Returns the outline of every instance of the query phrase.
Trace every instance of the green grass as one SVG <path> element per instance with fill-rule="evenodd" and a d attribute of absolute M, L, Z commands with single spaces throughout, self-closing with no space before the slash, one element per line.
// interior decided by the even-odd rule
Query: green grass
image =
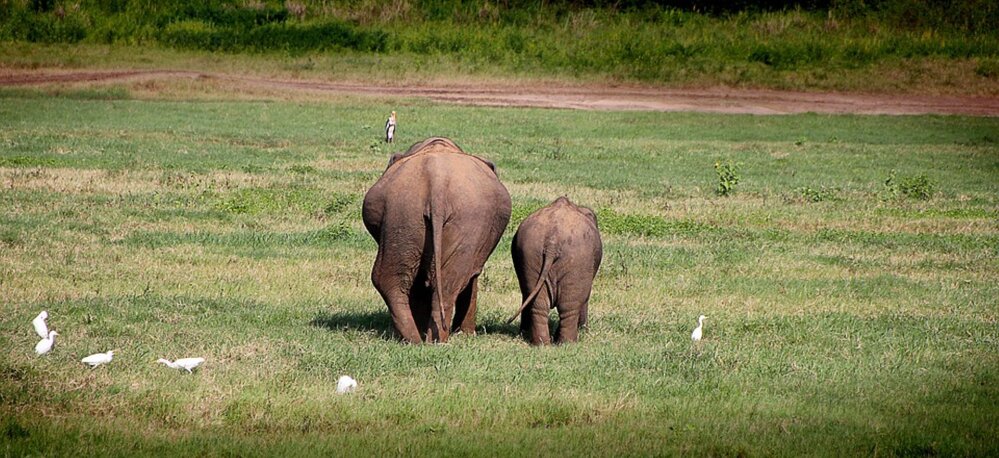
<path fill-rule="evenodd" d="M 0 454 L 9 455 L 127 454 L 268 455 L 311 454 L 586 455 L 803 455 L 990 455 L 999 453 L 999 285 L 999 119 L 936 116 L 761 116 L 474 108 L 406 101 L 392 106 L 356 98 L 327 103 L 135 100 L 128 97 L 64 97 L 34 90 L 0 93 L 0 432 Z M 468 151 L 493 160 L 513 198 L 513 220 L 481 278 L 479 333 L 436 346 L 406 346 L 392 339 L 389 314 L 368 278 L 376 247 L 360 222 L 360 199 L 384 168 L 388 155 L 430 135 L 449 135 Z M 562 194 L 597 211 L 606 251 L 593 293 L 590 328 L 576 345 L 531 349 L 504 320 L 520 303 L 508 247 L 517 222 Z M 35 358 L 30 320 L 43 308 L 60 334 L 52 354 Z M 934 193 L 925 200 L 885 188 L 893 169 L 896 176 L 932 179 Z M 716 196 L 715 161 L 739 162 L 740 183 L 729 197 Z M 208 362 L 192 376 L 152 363 L 157 357 L 205 356 Z M 380 144 L 380 122 L 391 108 L 403 115 L 396 146 Z M 112 364 L 91 371 L 77 361 L 85 355 L 120 348 Z M 335 380 L 344 373 L 360 380 L 358 393 L 334 395 Z M 688 342 L 696 315 L 709 315 L 701 345 Z"/>

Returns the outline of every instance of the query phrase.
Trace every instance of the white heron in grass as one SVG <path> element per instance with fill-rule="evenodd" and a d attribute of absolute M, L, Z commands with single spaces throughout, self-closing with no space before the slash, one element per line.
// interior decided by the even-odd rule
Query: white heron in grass
<path fill-rule="evenodd" d="M 358 385 L 357 381 L 350 376 L 344 375 L 339 378 L 337 383 L 336 392 L 340 394 L 348 393 L 354 391 Z"/>
<path fill-rule="evenodd" d="M 707 317 L 704 315 L 700 315 L 698 319 L 698 325 L 693 331 L 691 335 L 691 339 L 696 342 L 701 340 L 703 335 L 703 322 Z"/>
<path fill-rule="evenodd" d="M 184 358 L 178 359 L 172 362 L 166 359 L 160 358 L 156 362 L 164 364 L 171 368 L 178 369 L 184 369 L 191 373 L 194 371 L 192 370 L 203 363 L 206 359 L 199 357 L 195 357 L 193 358 Z"/>
<path fill-rule="evenodd" d="M 48 336 L 37 343 L 35 347 L 35 350 L 38 355 L 43 355 L 47 353 L 51 350 L 54 345 L 55 341 L 55 336 L 59 334 L 53 330 L 48 332 Z"/>
<path fill-rule="evenodd" d="M 396 128 L 397 123 L 396 118 L 396 112 L 392 110 L 390 117 L 388 118 L 385 126 L 386 142 L 391 143 L 394 141 L 394 135 Z"/>
<path fill-rule="evenodd" d="M 114 351 L 113 350 L 105 353 L 99 353 L 90 355 L 86 357 L 81 360 L 82 363 L 90 365 L 92 368 L 100 365 L 108 363 L 112 360 Z"/>
<path fill-rule="evenodd" d="M 45 320 L 48 318 L 48 312 L 43 310 L 39 314 L 32 322 L 35 331 L 39 336 L 40 338 L 44 339 L 48 338 L 49 334 Z"/>

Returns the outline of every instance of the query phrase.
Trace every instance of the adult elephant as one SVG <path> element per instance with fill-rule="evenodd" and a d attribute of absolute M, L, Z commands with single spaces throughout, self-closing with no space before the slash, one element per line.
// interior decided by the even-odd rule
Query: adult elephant
<path fill-rule="evenodd" d="M 407 342 L 446 342 L 452 329 L 458 328 L 465 333 L 474 334 L 477 296 L 477 281 L 485 262 L 496 246 L 511 217 L 511 201 L 508 191 L 499 180 L 493 163 L 464 152 L 451 139 L 435 137 L 414 144 L 407 152 L 393 155 L 381 178 L 369 189 L 364 198 L 362 214 L 365 226 L 379 247 L 372 271 L 372 282 L 388 306 L 395 330 Z"/>

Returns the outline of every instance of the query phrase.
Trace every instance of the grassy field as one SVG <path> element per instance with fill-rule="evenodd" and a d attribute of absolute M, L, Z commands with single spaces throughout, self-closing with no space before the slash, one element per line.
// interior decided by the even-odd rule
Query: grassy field
<path fill-rule="evenodd" d="M 477 108 L 345 98 L 334 103 L 130 100 L 126 90 L 92 89 L 50 96 L 26 90 L 0 92 L 0 448 L 1 455 L 288 455 L 292 453 L 438 455 L 660 455 L 995 455 L 999 447 L 999 119 L 953 117 L 751 116 Z M 431 135 L 450 136 L 469 152 L 493 159 L 514 200 L 514 218 L 482 276 L 478 336 L 458 336 L 445 346 L 406 346 L 393 339 L 386 308 L 368 279 L 376 248 L 360 222 L 360 201 L 393 152 Z M 590 328 L 576 345 L 532 349 L 503 321 L 520 303 L 508 245 L 517 225 L 528 213 L 563 194 L 598 211 L 606 252 L 592 298 Z M 36 358 L 30 320 L 43 308 L 60 335 L 51 354 Z M 715 162 L 736 164 L 739 184 L 728 198 L 716 195 Z M 153 363 L 154 359 L 204 355 L 208 362 L 192 376 Z M 380 143 L 381 123 L 392 108 L 400 112 L 396 146 Z M 84 355 L 119 348 L 112 364 L 91 370 L 78 363 Z M 343 373 L 360 382 L 357 393 L 338 397 L 332 388 Z M 703 343 L 694 346 L 688 338 L 698 314 L 708 315 Z"/>

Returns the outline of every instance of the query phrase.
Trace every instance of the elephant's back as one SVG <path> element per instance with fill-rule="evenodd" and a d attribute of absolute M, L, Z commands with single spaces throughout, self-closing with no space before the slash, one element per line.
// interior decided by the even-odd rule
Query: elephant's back
<path fill-rule="evenodd" d="M 533 213 L 521 223 L 514 240 L 514 249 L 523 253 L 540 253 L 546 250 L 560 253 L 560 259 L 564 262 L 587 264 L 594 263 L 598 265 L 602 256 L 602 243 L 596 221 L 589 209 L 585 212 L 573 204 L 565 205 L 557 201 Z"/>
<path fill-rule="evenodd" d="M 408 220 L 423 215 L 432 208 L 434 212 L 445 212 L 448 219 L 467 220 L 473 225 L 501 226 L 499 232 L 504 229 L 509 220 L 511 212 L 511 200 L 508 192 L 487 162 L 474 156 L 445 149 L 438 149 L 408 155 L 389 167 L 365 196 L 362 215 L 370 233 L 377 228 L 378 224 L 397 218 Z"/>

